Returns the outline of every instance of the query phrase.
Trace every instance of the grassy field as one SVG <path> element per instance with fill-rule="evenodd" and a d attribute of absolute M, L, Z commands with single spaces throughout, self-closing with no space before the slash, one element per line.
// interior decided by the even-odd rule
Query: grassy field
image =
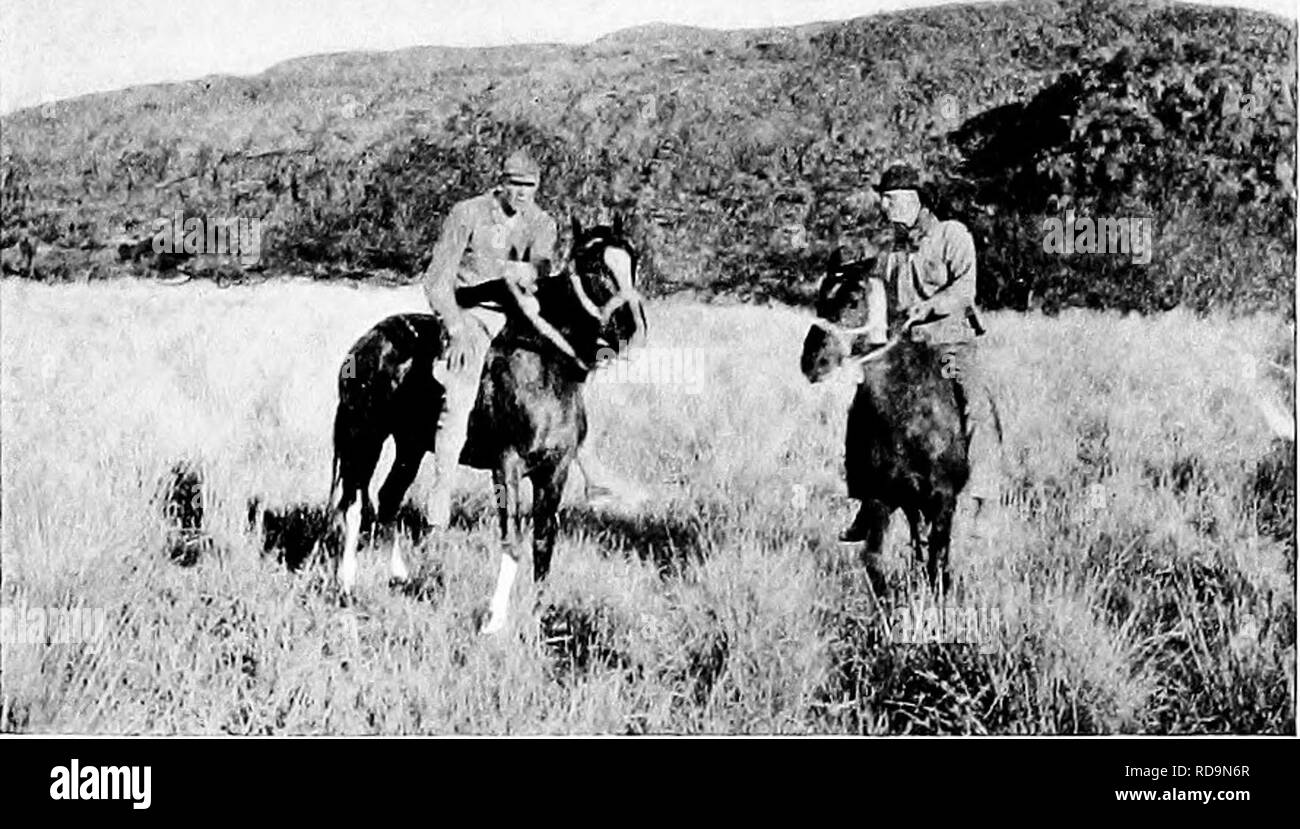
<path fill-rule="evenodd" d="M 927 637 L 907 624 L 934 610 L 906 556 L 901 517 L 891 531 L 887 591 L 875 596 L 853 551 L 834 542 L 851 513 L 840 474 L 848 385 L 808 385 L 796 368 L 808 315 L 790 309 L 660 302 L 649 307 L 651 346 L 676 348 L 678 376 L 607 375 L 588 389 L 596 455 L 650 495 L 637 510 L 590 510 L 572 481 L 552 578 L 535 601 L 528 579 L 517 586 L 515 626 L 499 639 L 476 636 L 472 619 L 487 601 L 497 566 L 488 476 L 466 472 L 456 527 L 443 535 L 424 532 L 419 507 L 430 482 L 427 467 L 408 496 L 410 586 L 390 589 L 383 550 L 363 550 L 358 602 L 340 610 L 317 569 L 288 570 L 320 530 L 327 495 L 336 370 L 348 345 L 383 314 L 421 308 L 419 290 L 333 287 L 286 282 L 252 288 L 166 287 L 135 281 L 60 287 L 2 282 L 2 605 L 11 608 L 91 608 L 105 612 L 104 636 L 89 644 L 5 644 L 0 729 L 19 732 L 124 733 L 1295 733 L 1295 581 L 1293 444 L 1275 439 L 1256 401 L 1291 404 L 1293 325 L 1278 318 L 1127 317 L 1077 312 L 1057 318 L 993 313 L 985 352 L 1005 416 L 1007 489 L 994 536 L 974 541 L 959 525 L 953 550 L 958 618 L 979 620 L 978 629 Z M 179 460 L 199 470 L 209 549 L 190 567 L 170 559 L 163 484 Z M 964 637 L 971 645 L 925 643 Z"/>

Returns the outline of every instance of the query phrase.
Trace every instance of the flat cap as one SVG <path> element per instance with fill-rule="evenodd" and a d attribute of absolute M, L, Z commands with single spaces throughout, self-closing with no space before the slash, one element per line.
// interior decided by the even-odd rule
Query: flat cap
<path fill-rule="evenodd" d="M 905 163 L 895 163 L 887 168 L 882 175 L 876 187 L 877 192 L 885 192 L 899 190 L 921 190 L 921 182 L 919 173 L 915 167 Z"/>
<path fill-rule="evenodd" d="M 538 184 L 540 177 L 540 167 L 525 150 L 516 150 L 504 162 L 502 171 L 505 178 L 511 182 L 525 184 Z"/>

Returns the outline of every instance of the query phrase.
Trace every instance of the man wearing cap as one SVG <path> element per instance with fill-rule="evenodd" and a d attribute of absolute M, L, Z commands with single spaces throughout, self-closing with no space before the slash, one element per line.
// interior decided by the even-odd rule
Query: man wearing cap
<path fill-rule="evenodd" d="M 482 299 L 494 293 L 471 290 L 493 280 L 503 280 L 514 306 L 508 310 L 521 313 L 556 350 L 582 364 L 565 338 L 539 315 L 536 299 L 530 294 L 537 280 L 550 274 L 558 235 L 556 222 L 534 202 L 540 179 L 540 168 L 528 154 L 519 150 L 505 159 L 500 184 L 490 191 L 455 204 L 446 219 L 425 275 L 424 288 L 431 311 L 443 321 L 449 341 L 444 356 L 434 364 L 434 376 L 444 388 L 444 402 L 436 426 L 434 458 L 436 473 L 430 507 L 430 523 L 439 528 L 449 524 L 451 497 L 461 454 L 467 438 L 469 418 L 475 404 L 489 346 L 506 323 L 506 310 L 495 300 Z M 590 471 L 596 465 L 589 455 L 578 464 L 588 482 L 588 491 L 607 492 L 609 488 L 592 483 Z"/>
<path fill-rule="evenodd" d="M 965 491 L 973 500 L 976 523 L 987 501 L 996 498 L 997 459 L 994 454 L 991 403 L 979 373 L 975 338 L 985 333 L 976 306 L 976 264 L 973 238 L 963 223 L 953 220 L 939 221 L 923 202 L 920 176 L 914 166 L 896 163 L 885 170 L 876 188 L 880 195 L 882 210 L 894 229 L 892 244 L 887 244 L 884 261 L 884 284 L 895 296 L 897 312 L 905 316 L 904 330 L 911 339 L 932 344 L 940 354 L 944 374 L 956 381 L 968 433 L 971 476 Z M 851 527 L 841 536 L 844 541 L 865 541 L 868 516 L 861 511 Z"/>
<path fill-rule="evenodd" d="M 500 184 L 491 191 L 455 204 L 445 220 L 425 276 L 424 288 L 431 311 L 442 320 L 449 340 L 443 358 L 435 363 L 434 376 L 444 388 L 444 402 L 436 424 L 435 451 L 436 478 L 431 499 L 431 524 L 446 528 L 450 515 L 450 502 L 460 456 L 467 438 L 468 427 L 490 343 L 506 324 L 506 310 L 493 300 L 475 302 L 473 288 L 495 280 L 503 280 L 518 308 L 556 347 L 572 356 L 572 349 L 538 314 L 529 292 L 539 277 L 545 277 L 551 269 L 557 236 L 557 223 L 534 203 L 540 176 L 538 165 L 524 152 L 516 152 L 505 159 Z"/>

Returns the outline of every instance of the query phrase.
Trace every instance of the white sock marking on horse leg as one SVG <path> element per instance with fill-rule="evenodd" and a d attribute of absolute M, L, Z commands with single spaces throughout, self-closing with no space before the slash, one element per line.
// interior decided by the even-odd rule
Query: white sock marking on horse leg
<path fill-rule="evenodd" d="M 346 594 L 351 593 L 356 577 L 358 566 L 356 553 L 361 519 L 361 501 L 359 496 L 354 500 L 345 513 L 346 531 L 342 556 L 338 569 L 338 580 L 341 591 Z"/>
<path fill-rule="evenodd" d="M 507 619 L 509 598 L 518 569 L 518 562 L 506 552 L 502 554 L 497 584 L 491 601 L 489 619 L 482 629 L 483 634 L 495 634 L 503 629 Z"/>
<path fill-rule="evenodd" d="M 402 582 L 406 582 L 409 577 L 409 573 L 404 561 L 401 549 L 400 537 L 395 533 L 393 538 L 390 559 L 390 574 L 393 579 Z"/>

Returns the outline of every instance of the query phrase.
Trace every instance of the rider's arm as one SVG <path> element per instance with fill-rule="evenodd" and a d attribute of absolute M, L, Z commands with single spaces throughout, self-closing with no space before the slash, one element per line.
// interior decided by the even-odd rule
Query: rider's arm
<path fill-rule="evenodd" d="M 586 364 L 579 358 L 563 335 L 540 315 L 536 301 L 520 283 L 515 271 L 507 266 L 504 281 L 514 306 L 541 336 L 558 350 L 586 369 Z M 537 279 L 543 279 L 550 275 L 558 233 L 556 222 L 548 215 L 543 214 L 538 220 L 528 251 L 528 263 L 534 268 Z"/>
<path fill-rule="evenodd" d="M 514 306 L 542 337 L 559 351 L 567 356 L 585 370 L 589 368 L 585 362 L 577 356 L 570 344 L 564 336 L 540 315 L 536 299 L 526 292 L 521 286 L 516 277 L 508 267 L 503 281 L 507 289 L 506 293 L 513 302 Z"/>
<path fill-rule="evenodd" d="M 456 276 L 464 253 L 469 243 L 471 233 L 469 220 L 462 205 L 456 205 L 450 212 L 443 224 L 442 231 L 432 253 L 432 257 L 424 278 L 425 295 L 431 310 L 448 324 L 454 326 L 461 318 L 461 311 L 455 297 Z"/>
<path fill-rule="evenodd" d="M 959 225 L 948 225 L 942 239 L 942 257 L 948 271 L 949 281 L 927 299 L 917 304 L 912 311 L 912 316 L 918 316 L 923 319 L 942 318 L 963 313 L 966 308 L 974 305 L 976 297 L 976 260 L 973 238 L 969 231 Z"/>

